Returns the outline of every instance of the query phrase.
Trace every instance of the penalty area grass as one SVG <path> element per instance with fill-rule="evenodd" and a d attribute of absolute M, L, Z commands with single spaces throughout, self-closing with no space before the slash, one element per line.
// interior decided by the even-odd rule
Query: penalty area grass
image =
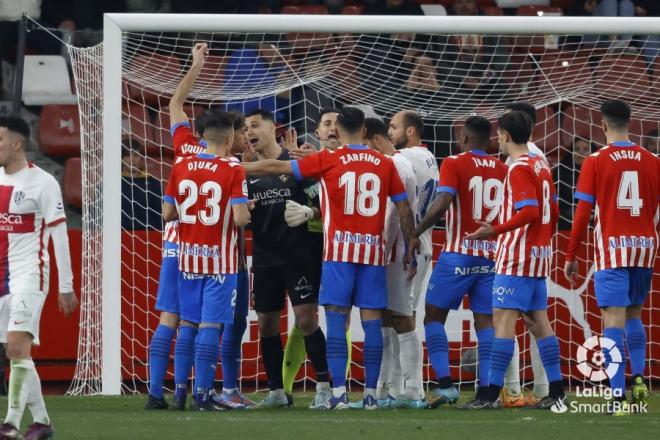
<path fill-rule="evenodd" d="M 459 411 L 452 407 L 443 407 L 435 410 L 313 411 L 306 409 L 313 396 L 308 393 L 296 393 L 296 407 L 276 410 L 249 410 L 208 413 L 143 410 L 146 396 L 82 397 L 46 396 L 46 402 L 58 439 L 172 439 L 217 438 L 237 440 L 248 439 L 383 439 L 438 439 L 447 438 L 466 439 L 477 438 L 519 440 L 527 438 L 534 439 L 637 439 L 656 438 L 660 429 L 660 394 L 652 395 L 649 404 L 649 413 L 632 415 L 625 417 L 613 417 L 601 414 L 555 414 L 551 412 L 527 409 L 511 409 L 471 412 Z M 32 419 L 26 408 L 23 430 Z M 463 392 L 459 402 L 464 402 L 471 398 L 471 394 Z M 597 403 L 597 399 L 577 399 L 581 403 Z M 250 395 L 255 401 L 264 395 Z M 353 394 L 353 400 L 359 399 L 361 394 Z M 7 405 L 7 398 L 2 398 L 3 405 Z"/>

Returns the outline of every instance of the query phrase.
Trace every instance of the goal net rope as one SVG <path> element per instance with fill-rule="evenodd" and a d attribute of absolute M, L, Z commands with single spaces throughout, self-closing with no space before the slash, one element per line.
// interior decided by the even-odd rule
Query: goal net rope
<path fill-rule="evenodd" d="M 386 120 L 401 109 L 417 110 L 426 123 L 423 141 L 440 160 L 459 151 L 457 141 L 463 119 L 476 113 L 495 121 L 509 102 L 527 101 L 537 108 L 537 120 L 532 140 L 544 151 L 553 171 L 560 198 L 561 229 L 555 238 L 553 271 L 548 281 L 549 315 L 561 343 L 562 369 L 574 387 L 588 380 L 577 369 L 576 350 L 589 337 L 603 332 L 590 278 L 593 274 L 591 236 L 580 249 L 580 273 L 587 278 L 573 289 L 563 277 L 563 261 L 574 204 L 572 197 L 583 156 L 605 144 L 598 107 L 605 99 L 622 98 L 633 108 L 632 140 L 658 150 L 660 63 L 653 64 L 653 47 L 645 37 L 624 36 L 448 34 L 262 33 L 151 33 L 124 32 L 122 54 L 122 115 L 122 145 L 137 148 L 146 162 L 146 172 L 164 186 L 171 168 L 173 151 L 167 104 L 172 93 L 191 61 L 190 52 L 194 42 L 209 42 L 210 55 L 188 99 L 186 110 L 193 122 L 208 107 L 247 111 L 263 106 L 276 114 L 279 138 L 287 128 L 296 128 L 299 143 L 319 144 L 314 131 L 321 107 L 357 106 Z M 103 72 L 103 46 L 88 48 L 69 47 L 80 109 L 83 179 L 83 272 L 78 362 L 70 394 L 101 393 L 103 247 L 101 234 L 103 218 L 102 160 L 104 147 L 119 150 L 121 145 L 103 145 Z M 158 286 L 162 225 L 159 209 L 150 202 L 149 195 L 159 197 L 162 186 L 142 191 L 138 178 L 128 173 L 122 179 L 122 217 L 121 256 L 121 323 L 121 368 L 123 392 L 143 392 L 148 381 L 148 344 L 160 318 L 154 307 Z M 447 325 L 452 376 L 460 385 L 475 383 L 476 339 L 466 301 L 461 309 L 451 313 Z M 261 362 L 255 313 L 251 310 L 243 344 L 241 384 L 259 390 L 266 386 Z M 648 336 L 648 376 L 660 379 L 660 305 L 652 293 L 643 314 Z M 529 337 L 519 321 L 518 336 L 521 352 L 521 377 L 526 384 L 532 380 Z M 361 329 L 354 324 L 351 384 L 361 384 Z M 436 255 L 442 248 L 444 227 L 441 222 L 434 233 Z M 297 381 L 308 386 L 313 376 L 306 364 Z M 423 335 L 423 303 L 417 315 L 418 330 Z M 425 381 L 435 379 L 431 367 L 425 362 Z M 283 319 L 289 329 L 294 321 L 285 309 Z M 499 154 L 494 136 L 487 151 Z M 655 270 L 653 292 L 659 290 Z"/>

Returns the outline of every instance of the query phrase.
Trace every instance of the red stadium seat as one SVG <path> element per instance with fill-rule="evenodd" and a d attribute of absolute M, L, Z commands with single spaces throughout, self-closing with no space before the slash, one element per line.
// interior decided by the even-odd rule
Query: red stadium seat
<path fill-rule="evenodd" d="M 481 11 L 485 14 L 483 15 L 492 16 L 503 16 L 504 14 L 503 9 L 499 7 L 495 6 L 486 6 L 481 8 Z"/>
<path fill-rule="evenodd" d="M 170 157 L 147 157 L 146 163 L 147 167 L 147 173 L 152 176 L 162 181 L 164 187 L 166 183 L 169 178 L 171 171 L 173 159 Z"/>
<path fill-rule="evenodd" d="M 575 137 L 579 137 L 594 143 L 599 147 L 605 146 L 606 142 L 605 136 L 601 128 L 601 123 L 602 117 L 599 111 L 576 105 L 570 106 L 562 110 L 561 135 L 561 142 L 563 146 L 570 147 L 573 143 Z"/>
<path fill-rule="evenodd" d="M 171 131 L 171 126 L 168 107 L 162 107 L 157 113 L 155 120 L 156 124 L 154 130 L 154 139 L 153 148 L 148 149 L 148 154 L 154 156 L 159 157 L 163 155 L 171 156 L 173 153 Z M 193 125 L 193 131 L 195 131 L 195 119 L 205 111 L 205 107 L 197 105 L 198 106 L 185 105 L 184 110 L 190 119 L 192 117 Z"/>
<path fill-rule="evenodd" d="M 122 139 L 132 139 L 138 142 L 145 147 L 148 152 L 153 152 L 158 151 L 154 142 L 154 124 L 145 106 L 135 102 L 131 102 L 122 109 Z"/>
<path fill-rule="evenodd" d="M 355 5 L 353 6 L 345 6 L 342 10 L 342 14 L 345 15 L 361 15 L 364 9 L 364 6 L 359 5 Z"/>
<path fill-rule="evenodd" d="M 552 89 L 560 92 L 565 91 L 578 91 L 585 87 L 583 86 L 590 83 L 593 73 L 588 61 L 589 55 L 588 51 L 578 51 L 570 52 L 549 53 L 544 55 L 540 61 L 540 68 L 536 80 L 536 87 L 542 90 L 546 90 L 549 87 L 548 80 L 552 86 Z"/>
<path fill-rule="evenodd" d="M 64 167 L 62 187 L 63 191 L 63 197 L 65 204 L 73 207 L 79 210 L 82 208 L 82 181 L 81 160 L 78 156 L 74 158 L 69 158 L 66 162 Z"/>
<path fill-rule="evenodd" d="M 548 155 L 553 155 L 557 153 L 560 143 L 560 135 L 558 119 L 554 110 L 550 107 L 546 106 L 536 110 L 536 114 L 537 122 L 534 128 L 531 139 L 536 143 L 538 147 Z"/>
<path fill-rule="evenodd" d="M 224 73 L 224 69 L 227 61 L 227 57 L 209 55 L 206 59 L 196 84 L 203 84 L 204 89 L 209 89 L 215 93 L 221 89 L 223 85 Z"/>
<path fill-rule="evenodd" d="M 609 97 L 613 95 L 629 100 L 631 105 L 640 100 L 646 101 L 647 97 L 646 94 L 651 88 L 652 83 L 647 73 L 647 65 L 643 56 L 637 55 L 608 54 L 603 57 L 596 68 L 594 77 L 595 81 L 594 88 L 594 92 L 605 94 Z"/>
<path fill-rule="evenodd" d="M 137 55 L 130 61 L 127 69 L 132 72 L 131 76 L 134 77 L 149 75 L 150 82 L 154 84 L 163 83 L 176 84 L 182 75 L 181 64 L 179 59 L 173 56 L 168 56 L 157 54 L 151 54 L 147 55 Z M 134 100 L 144 103 L 152 107 L 156 107 L 160 105 L 166 105 L 169 100 L 169 96 L 163 95 L 147 85 L 143 85 L 129 84 L 128 94 L 128 98 Z"/>
<path fill-rule="evenodd" d="M 502 74 L 502 82 L 509 87 L 508 95 L 513 96 L 520 96 L 528 89 L 535 79 L 537 71 L 536 67 L 528 55 L 516 54 L 512 54 L 507 68 Z"/>
<path fill-rule="evenodd" d="M 328 10 L 326 6 L 318 5 L 301 5 L 299 6 L 286 6 L 281 9 L 281 14 L 293 14 L 295 15 L 300 14 L 304 14 L 319 15 L 328 14 Z"/>
<path fill-rule="evenodd" d="M 573 8 L 575 1 L 576 0 L 551 0 L 551 7 L 562 8 L 563 10 L 567 10 Z"/>
<path fill-rule="evenodd" d="M 630 127 L 630 137 L 631 141 L 641 145 L 644 137 L 651 131 L 660 129 L 660 123 L 656 120 L 646 120 L 632 119 Z M 657 111 L 653 114 L 657 114 Z"/>
<path fill-rule="evenodd" d="M 41 151 L 52 156 L 76 156 L 80 155 L 80 125 L 78 107 L 77 105 L 45 105 L 42 110 L 39 122 L 39 142 Z"/>
<path fill-rule="evenodd" d="M 521 16 L 538 16 L 542 15 L 546 13 L 559 14 L 563 14 L 563 9 L 556 7 L 534 6 L 525 5 L 527 6 L 521 6 L 517 8 L 516 15 Z"/>

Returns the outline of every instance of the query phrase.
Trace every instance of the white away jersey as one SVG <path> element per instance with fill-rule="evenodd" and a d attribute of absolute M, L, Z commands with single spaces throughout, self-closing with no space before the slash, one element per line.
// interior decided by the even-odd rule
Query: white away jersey
<path fill-rule="evenodd" d="M 388 199 L 385 223 L 385 230 L 386 252 L 389 256 L 388 261 L 396 261 L 401 262 L 406 251 L 404 236 L 401 230 L 400 223 L 400 219 L 394 203 Z M 406 189 L 407 199 L 414 214 L 417 206 L 416 187 L 416 181 L 414 172 L 410 161 L 397 151 L 392 157 L 394 163 L 400 178 Z"/>
<path fill-rule="evenodd" d="M 437 161 L 435 157 L 426 147 L 418 146 L 399 150 L 403 156 L 409 160 L 412 165 L 416 181 L 417 206 L 413 210 L 415 217 L 415 222 L 417 226 L 424 217 L 428 209 L 432 204 L 436 197 L 436 191 L 439 179 L 439 173 Z M 432 255 L 432 228 L 430 228 L 420 236 L 422 254 Z"/>
<path fill-rule="evenodd" d="M 50 237 L 48 228 L 66 220 L 60 187 L 53 176 L 30 163 L 27 167 L 11 175 L 6 174 L 4 168 L 0 168 L 0 258 L 0 295 L 19 292 L 45 292 L 49 277 L 49 263 L 48 244 Z"/>

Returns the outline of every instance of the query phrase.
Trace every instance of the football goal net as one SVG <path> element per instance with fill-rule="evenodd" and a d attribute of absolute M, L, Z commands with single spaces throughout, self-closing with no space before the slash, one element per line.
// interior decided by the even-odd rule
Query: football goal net
<path fill-rule="evenodd" d="M 543 150 L 551 166 L 560 196 L 561 223 L 555 238 L 552 276 L 548 279 L 550 319 L 561 342 L 562 370 L 575 386 L 589 379 L 577 369 L 576 350 L 586 339 L 603 331 L 593 291 L 592 238 L 588 238 L 579 252 L 582 281 L 574 288 L 563 278 L 563 260 L 574 207 L 572 196 L 583 158 L 605 144 L 598 105 L 608 98 L 623 98 L 633 108 L 632 140 L 658 152 L 660 120 L 660 61 L 656 36 L 660 31 L 659 18 L 490 17 L 381 17 L 359 16 L 105 14 L 103 44 L 89 48 L 69 47 L 81 118 L 83 198 L 83 269 L 79 352 L 71 394 L 113 394 L 143 391 L 148 380 L 148 344 L 160 318 L 154 308 L 158 284 L 162 237 L 160 214 L 134 176 L 122 174 L 122 146 L 132 146 L 144 158 L 147 174 L 165 184 L 174 158 L 168 112 L 168 100 L 191 61 L 191 49 L 195 42 L 208 42 L 210 53 L 185 107 L 192 123 L 208 107 L 244 111 L 266 107 L 276 115 L 279 136 L 295 127 L 299 143 L 319 144 L 315 132 L 318 115 L 323 107 L 357 106 L 386 120 L 402 109 L 416 110 L 425 118 L 424 142 L 440 160 L 459 151 L 457 142 L 464 119 L 476 114 L 495 121 L 508 103 L 526 101 L 536 108 L 537 121 L 531 139 Z M 475 384 L 476 342 L 467 301 L 459 310 L 451 313 L 447 326 L 452 377 L 463 385 Z M 241 382 L 253 389 L 265 386 L 255 314 L 251 309 L 243 342 Z M 642 316 L 648 332 L 648 377 L 660 379 L 660 306 L 657 295 L 658 262 L 653 290 Z M 352 326 L 353 356 L 351 384 L 361 384 L 361 327 Z M 521 379 L 531 382 L 530 339 L 520 322 Z M 442 222 L 434 232 L 435 255 L 441 251 L 444 235 Z M 305 364 L 298 380 L 302 385 L 312 383 Z M 283 329 L 293 326 L 292 315 L 285 312 Z M 425 380 L 434 381 L 432 369 L 425 363 Z M 499 154 L 494 136 L 487 152 Z M 161 187 L 150 186 L 147 192 L 158 197 Z M 422 334 L 423 303 L 417 317 Z M 143 210 L 155 215 L 136 215 Z"/>

